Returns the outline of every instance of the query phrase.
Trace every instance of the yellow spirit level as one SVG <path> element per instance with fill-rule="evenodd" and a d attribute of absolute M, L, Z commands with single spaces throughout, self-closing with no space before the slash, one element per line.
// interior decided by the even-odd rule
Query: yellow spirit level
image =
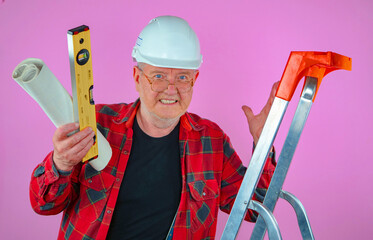
<path fill-rule="evenodd" d="M 83 25 L 68 31 L 68 45 L 70 65 L 73 100 L 74 121 L 80 123 L 80 131 L 87 127 L 91 127 L 97 137 L 97 131 L 95 109 L 92 92 L 93 88 L 92 66 L 91 55 L 90 32 L 88 26 Z M 94 137 L 95 142 L 82 161 L 84 162 L 98 157 L 98 145 Z"/>

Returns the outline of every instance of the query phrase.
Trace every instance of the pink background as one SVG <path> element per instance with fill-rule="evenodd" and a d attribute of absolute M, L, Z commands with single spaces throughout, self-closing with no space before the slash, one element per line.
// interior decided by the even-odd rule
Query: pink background
<path fill-rule="evenodd" d="M 0 133 L 1 172 L 0 177 L 0 239 L 56 239 L 61 216 L 39 216 L 32 211 L 29 203 L 28 186 L 32 170 L 52 148 L 52 138 L 55 128 L 39 106 L 10 77 L 16 65 L 26 58 L 34 57 L 43 59 L 64 86 L 71 92 L 66 33 L 68 29 L 84 24 L 90 26 L 91 34 L 94 80 L 95 84 L 94 95 L 96 103 L 133 102 L 137 97 L 132 78 L 132 60 L 130 55 L 137 36 L 150 19 L 156 16 L 168 14 L 185 18 L 195 30 L 200 40 L 204 61 L 189 110 L 217 122 L 231 138 L 236 150 L 247 166 L 251 153 L 251 139 L 241 105 L 248 104 L 257 113 L 266 102 L 272 83 L 280 79 L 290 51 L 332 51 L 351 57 L 353 61 L 353 72 L 341 71 L 333 72 L 324 79 L 304 130 L 283 189 L 293 193 L 302 201 L 308 213 L 316 239 L 371 239 L 373 233 L 372 152 L 372 104 L 373 4 L 372 0 L 292 1 L 200 1 L 194 0 L 182 1 L 162 0 L 127 1 L 67 0 L 62 1 L 34 0 L 8 0 L 0 2 L 0 105 L 1 118 Z M 295 215 L 288 204 L 282 201 L 277 206 L 275 213 L 284 239 L 301 239 Z M 276 140 L 276 146 L 279 153 L 301 92 L 299 87 L 290 105 Z M 253 224 L 243 223 L 238 239 L 249 239 Z M 219 239 L 228 216 L 222 213 L 219 217 L 217 235 Z"/>

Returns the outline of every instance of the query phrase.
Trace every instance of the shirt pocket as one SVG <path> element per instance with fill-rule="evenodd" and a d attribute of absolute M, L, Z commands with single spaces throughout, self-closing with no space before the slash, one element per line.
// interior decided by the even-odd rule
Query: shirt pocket
<path fill-rule="evenodd" d="M 191 197 L 189 206 L 190 210 L 190 217 L 191 231 L 195 232 L 199 230 L 205 231 L 209 230 L 216 218 L 218 209 L 219 189 L 218 182 L 214 179 L 209 180 L 200 180 L 188 183 L 189 188 Z M 203 225 L 203 229 L 199 229 L 202 227 Z"/>
<path fill-rule="evenodd" d="M 78 214 L 79 218 L 83 219 L 88 222 L 92 222 L 96 220 L 101 219 L 102 220 L 105 208 L 108 198 L 110 191 L 115 180 L 114 176 L 108 173 L 104 172 L 99 172 L 94 169 L 87 163 L 82 169 L 79 177 L 80 183 L 80 197 L 76 206 L 75 210 Z"/>

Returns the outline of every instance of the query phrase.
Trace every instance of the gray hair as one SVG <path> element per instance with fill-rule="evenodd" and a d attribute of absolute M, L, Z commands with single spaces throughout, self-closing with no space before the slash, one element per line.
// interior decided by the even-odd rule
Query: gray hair
<path fill-rule="evenodd" d="M 141 62 L 137 62 L 137 67 L 142 70 L 143 70 L 144 66 L 145 68 L 145 63 Z"/>

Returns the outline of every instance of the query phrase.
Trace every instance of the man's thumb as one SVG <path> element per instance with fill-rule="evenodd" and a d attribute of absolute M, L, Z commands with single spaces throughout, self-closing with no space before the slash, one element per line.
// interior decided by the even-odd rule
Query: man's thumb
<path fill-rule="evenodd" d="M 251 108 L 245 105 L 244 106 L 243 104 L 242 109 L 248 120 L 249 122 L 254 116 L 253 112 Z"/>

